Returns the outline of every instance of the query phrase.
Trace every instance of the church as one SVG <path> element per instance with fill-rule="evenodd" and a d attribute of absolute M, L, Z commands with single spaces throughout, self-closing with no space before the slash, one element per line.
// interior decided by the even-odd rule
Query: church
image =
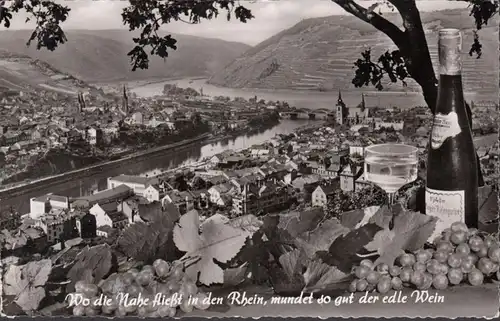
<path fill-rule="evenodd" d="M 365 102 L 364 94 L 362 94 L 362 100 L 360 104 L 356 107 L 347 107 L 345 103 L 343 102 L 340 89 L 336 106 L 336 122 L 341 125 L 354 125 L 358 124 L 365 123 L 370 120 L 370 108 L 367 108 Z"/>

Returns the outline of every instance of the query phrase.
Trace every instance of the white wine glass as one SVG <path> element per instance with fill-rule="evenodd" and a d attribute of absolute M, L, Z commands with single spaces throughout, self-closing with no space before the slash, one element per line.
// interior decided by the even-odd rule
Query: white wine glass
<path fill-rule="evenodd" d="M 365 179 L 377 185 L 385 191 L 387 195 L 389 209 L 391 209 L 394 201 L 394 197 L 397 191 L 403 186 L 416 180 L 418 169 L 418 148 L 410 145 L 393 143 L 386 143 L 382 144 L 371 145 L 365 148 L 364 155 L 364 171 Z"/>

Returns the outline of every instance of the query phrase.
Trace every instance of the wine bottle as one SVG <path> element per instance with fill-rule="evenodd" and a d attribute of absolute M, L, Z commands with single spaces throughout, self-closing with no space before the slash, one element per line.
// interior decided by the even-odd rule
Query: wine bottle
<path fill-rule="evenodd" d="M 438 222 L 433 236 L 439 235 L 443 229 L 448 228 L 455 221 L 463 221 L 470 227 L 478 227 L 478 184 L 477 161 L 472 134 L 466 109 L 463 91 L 461 71 L 461 57 L 462 37 L 460 31 L 456 29 L 440 29 L 438 47 L 439 53 L 439 82 L 437 102 L 430 137 L 428 151 L 427 176 L 425 198 L 425 210 L 427 215 L 438 217 Z"/>

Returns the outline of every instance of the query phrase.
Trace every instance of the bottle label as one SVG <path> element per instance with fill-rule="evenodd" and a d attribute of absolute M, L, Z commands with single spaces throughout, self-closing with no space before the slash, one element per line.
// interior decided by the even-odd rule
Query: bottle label
<path fill-rule="evenodd" d="M 446 139 L 454 137 L 460 133 L 461 129 L 459 125 L 457 113 L 453 112 L 448 113 L 450 114 L 444 114 L 438 113 L 434 116 L 432 129 L 431 136 L 431 147 L 434 149 L 439 149 Z"/>
<path fill-rule="evenodd" d="M 453 191 L 448 191 L 436 190 L 426 187 L 425 199 L 426 215 L 434 216 L 438 218 L 434 232 L 429 240 L 431 241 L 436 237 L 440 235 L 443 230 L 450 227 L 452 223 L 459 221 L 464 222 L 465 220 L 465 190 Z"/>

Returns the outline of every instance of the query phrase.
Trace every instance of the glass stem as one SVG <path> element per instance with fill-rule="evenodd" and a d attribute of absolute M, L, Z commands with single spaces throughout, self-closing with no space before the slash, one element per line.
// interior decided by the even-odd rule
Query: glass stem
<path fill-rule="evenodd" d="M 393 212 L 393 208 L 394 200 L 395 193 L 387 193 L 387 205 L 390 212 L 392 212 L 391 219 L 389 223 L 389 229 L 391 229 L 392 230 L 394 226 L 394 220 L 395 216 Z"/>

